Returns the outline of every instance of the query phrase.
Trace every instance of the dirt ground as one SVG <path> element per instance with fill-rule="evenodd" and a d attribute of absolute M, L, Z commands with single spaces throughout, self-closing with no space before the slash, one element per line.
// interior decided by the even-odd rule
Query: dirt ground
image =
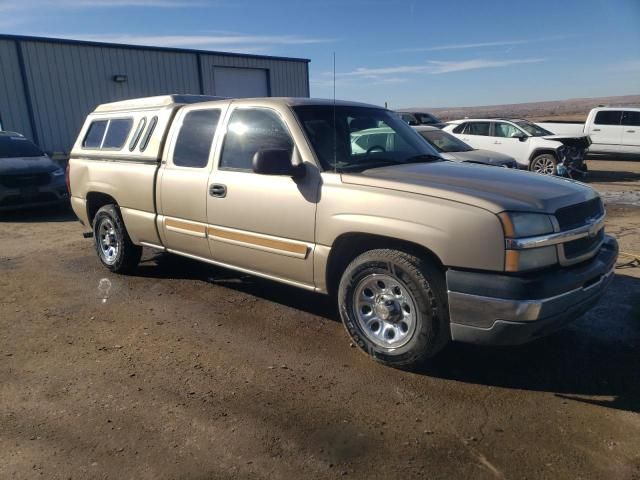
<path fill-rule="evenodd" d="M 598 306 L 569 328 L 525 346 L 499 349 L 452 345 L 423 372 L 407 373 L 380 366 L 352 348 L 329 298 L 174 257 L 147 252 L 138 272 L 132 276 L 111 275 L 97 263 L 91 241 L 81 238 L 81 227 L 68 212 L 10 214 L 0 218 L 0 478 L 223 479 L 227 478 L 284 479 L 337 478 L 505 478 L 640 479 L 640 266 L 620 268 L 610 289 Z M 640 205 L 633 200 L 640 190 L 640 162 L 589 161 L 593 186 L 607 195 L 608 231 L 618 237 L 623 253 L 640 254 Z M 621 264 L 634 258 L 620 257 Z"/>

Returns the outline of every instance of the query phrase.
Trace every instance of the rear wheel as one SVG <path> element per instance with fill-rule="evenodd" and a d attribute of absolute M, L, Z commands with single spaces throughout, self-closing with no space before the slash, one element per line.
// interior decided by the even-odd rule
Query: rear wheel
<path fill-rule="evenodd" d="M 119 211 L 116 205 L 110 204 L 102 207 L 96 213 L 93 224 L 95 245 L 98 256 L 103 265 L 113 272 L 120 273 L 127 273 L 133 271 L 139 263 L 142 252 L 142 247 L 133 244 L 127 232 Z"/>
<path fill-rule="evenodd" d="M 444 274 L 428 260 L 398 250 L 380 249 L 366 252 L 354 259 L 344 272 L 339 286 L 338 299 L 340 313 L 344 326 L 355 344 L 361 349 L 381 363 L 398 368 L 416 368 L 438 353 L 450 340 Z"/>
<path fill-rule="evenodd" d="M 533 172 L 542 174 L 551 175 L 555 174 L 556 170 L 557 160 L 553 154 L 548 153 L 539 155 L 533 158 L 530 164 L 530 170 Z"/>

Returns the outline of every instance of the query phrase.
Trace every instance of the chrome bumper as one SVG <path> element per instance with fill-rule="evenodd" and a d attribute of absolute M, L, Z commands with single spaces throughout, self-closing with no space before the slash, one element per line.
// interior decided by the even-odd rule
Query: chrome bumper
<path fill-rule="evenodd" d="M 614 266 L 617 255 L 617 244 L 609 236 L 601 254 L 586 266 L 576 269 L 576 276 L 583 282 L 578 287 L 544 298 L 536 298 L 536 291 L 530 291 L 532 299 L 503 298 L 449 290 L 448 295 L 452 340 L 468 343 L 502 345 L 520 344 L 544 335 L 563 326 L 577 318 L 595 305 L 614 277 Z M 534 281 L 544 285 L 544 276 Z M 569 278 L 572 272 L 564 272 Z"/>

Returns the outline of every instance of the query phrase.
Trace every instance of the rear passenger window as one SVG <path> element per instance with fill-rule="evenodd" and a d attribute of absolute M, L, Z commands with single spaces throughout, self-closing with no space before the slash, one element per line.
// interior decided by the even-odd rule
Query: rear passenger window
<path fill-rule="evenodd" d="M 229 123 L 220 162 L 219 169 L 252 170 L 252 162 L 254 154 L 259 150 L 280 149 L 289 150 L 292 154 L 293 148 L 293 142 L 288 131 L 277 114 L 273 111 L 266 109 L 237 109 L 232 114 Z"/>
<path fill-rule="evenodd" d="M 626 126 L 640 126 L 640 111 L 625 111 L 622 118 L 622 124 Z"/>
<path fill-rule="evenodd" d="M 220 110 L 196 110 L 190 112 L 185 115 L 174 149 L 173 160 L 174 165 L 195 168 L 202 168 L 207 165 L 211 147 L 220 116 Z"/>
<path fill-rule="evenodd" d="M 148 127 L 146 132 L 144 135 L 140 144 L 140 152 L 144 152 L 147 147 L 151 137 L 153 133 L 158 120 L 158 116 L 154 116 L 151 120 Z"/>
<path fill-rule="evenodd" d="M 133 124 L 133 120 L 129 118 L 130 119 L 114 119 L 110 120 L 107 128 L 107 132 L 103 141 L 101 148 L 106 149 L 121 149 L 123 146 L 128 136 Z"/>
<path fill-rule="evenodd" d="M 467 124 L 468 123 L 462 123 L 454 128 L 452 131 L 457 134 L 461 134 L 464 130 Z"/>
<path fill-rule="evenodd" d="M 144 117 L 140 119 L 140 120 L 133 136 L 130 142 L 129 147 L 129 151 L 133 151 L 135 148 L 141 136 L 143 131 L 146 124 L 146 117 Z"/>
<path fill-rule="evenodd" d="M 597 112 L 594 123 L 600 125 L 620 125 L 621 123 L 622 111 L 610 111 L 604 110 L 606 111 L 601 111 Z"/>
<path fill-rule="evenodd" d="M 107 120 L 98 120 L 91 123 L 82 144 L 83 148 L 100 148 L 103 139 L 107 124 Z"/>
<path fill-rule="evenodd" d="M 467 127 L 465 131 L 466 134 L 484 136 L 489 136 L 490 124 L 489 122 L 470 122 Z"/>

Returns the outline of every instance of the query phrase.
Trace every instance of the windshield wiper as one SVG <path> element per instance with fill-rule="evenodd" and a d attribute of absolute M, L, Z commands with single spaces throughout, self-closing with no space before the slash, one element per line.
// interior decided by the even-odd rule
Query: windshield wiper
<path fill-rule="evenodd" d="M 405 163 L 390 159 L 377 159 L 377 160 L 366 162 L 349 165 L 342 168 L 342 171 L 361 171 L 373 168 L 377 168 Z"/>

